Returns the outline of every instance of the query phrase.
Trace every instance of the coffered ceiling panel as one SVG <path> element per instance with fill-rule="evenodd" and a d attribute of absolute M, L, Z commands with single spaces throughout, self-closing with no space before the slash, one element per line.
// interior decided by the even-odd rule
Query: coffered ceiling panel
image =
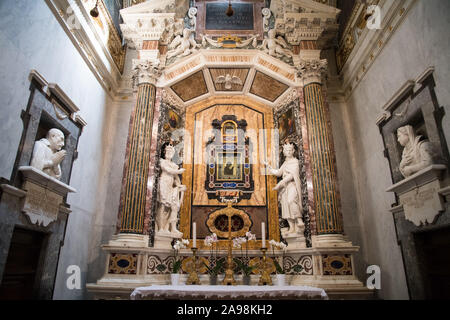
<path fill-rule="evenodd" d="M 211 76 L 216 91 L 242 91 L 244 87 L 249 71 L 248 68 L 231 69 L 233 68 L 211 68 L 209 69 Z"/>
<path fill-rule="evenodd" d="M 198 72 L 179 82 L 170 87 L 184 102 L 191 100 L 207 93 L 208 91 L 204 76 L 203 71 L 198 71 Z"/>
<path fill-rule="evenodd" d="M 285 84 L 284 84 L 261 72 L 257 71 L 250 89 L 250 93 L 251 93 L 269 101 L 273 102 L 279 98 L 289 87 Z"/>

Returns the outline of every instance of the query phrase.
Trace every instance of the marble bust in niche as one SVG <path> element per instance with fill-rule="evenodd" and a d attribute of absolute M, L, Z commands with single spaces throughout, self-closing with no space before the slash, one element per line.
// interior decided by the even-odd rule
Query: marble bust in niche
<path fill-rule="evenodd" d="M 60 165 L 66 155 L 66 150 L 62 150 L 65 144 L 65 138 L 63 132 L 58 129 L 54 128 L 49 130 L 45 138 L 43 138 L 35 142 L 32 155 L 31 166 L 37 169 L 42 171 L 48 175 L 54 178 L 59 180 L 61 177 L 61 169 Z"/>
<path fill-rule="evenodd" d="M 412 126 L 408 125 L 398 128 L 397 133 L 398 141 L 403 148 L 402 158 L 399 167 L 401 173 L 406 179 L 425 168 L 433 164 L 433 154 L 434 154 L 432 146 L 430 142 L 422 139 L 422 136 L 416 135 Z"/>

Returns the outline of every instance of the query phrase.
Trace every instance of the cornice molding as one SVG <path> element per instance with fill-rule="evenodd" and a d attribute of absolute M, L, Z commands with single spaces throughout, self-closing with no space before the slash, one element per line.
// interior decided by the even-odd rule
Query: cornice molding
<path fill-rule="evenodd" d="M 337 33 L 337 20 L 340 10 L 331 6 L 311 0 L 288 0 L 284 1 L 276 0 L 271 3 L 270 8 L 274 14 L 275 18 L 275 28 L 278 34 L 284 35 L 288 43 L 292 45 L 299 45 L 301 41 L 316 41 L 325 36 L 329 38 Z"/>
<path fill-rule="evenodd" d="M 383 3 L 381 10 L 385 15 L 380 30 L 373 30 L 365 29 L 343 68 L 340 72 L 343 84 L 342 87 L 346 100 L 350 97 L 352 93 L 358 86 L 368 71 L 403 21 L 417 0 L 405 0 L 387 1 L 381 0 L 379 4 Z"/>
<path fill-rule="evenodd" d="M 45 0 L 50 9 L 86 63 L 105 91 L 110 97 L 114 98 L 120 83 L 121 77 L 120 71 L 109 50 L 107 43 L 105 44 L 92 22 L 89 14 L 80 0 Z"/>

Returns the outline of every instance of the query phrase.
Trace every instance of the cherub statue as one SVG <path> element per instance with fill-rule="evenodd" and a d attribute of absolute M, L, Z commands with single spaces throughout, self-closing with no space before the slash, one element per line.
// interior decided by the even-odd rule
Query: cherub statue
<path fill-rule="evenodd" d="M 433 164 L 433 157 L 434 153 L 430 142 L 421 140 L 421 136 L 416 136 L 413 127 L 409 125 L 397 129 L 398 141 L 404 148 L 401 161 L 399 167 L 400 171 L 404 177 L 408 177 Z"/>
<path fill-rule="evenodd" d="M 160 233 L 164 233 L 172 235 L 175 239 L 183 236 L 183 234 L 177 229 L 178 215 L 184 196 L 185 191 L 187 190 L 186 186 L 182 185 L 179 176 L 185 172 L 185 168 L 179 169 L 178 165 L 173 162 L 172 159 L 175 154 L 175 148 L 171 145 L 166 145 L 164 152 L 164 157 L 160 160 L 161 174 L 159 184 L 159 189 L 158 198 L 159 206 L 156 217 L 156 231 Z"/>
<path fill-rule="evenodd" d="M 167 59 L 174 57 L 183 57 L 192 54 L 196 49 L 200 47 L 196 42 L 191 35 L 194 30 L 186 28 L 183 31 L 183 36 L 179 35 L 175 37 L 168 47 L 169 50 L 167 54 Z"/>
<path fill-rule="evenodd" d="M 288 46 L 284 39 L 280 36 L 276 37 L 276 29 L 272 29 L 268 31 L 268 36 L 264 38 L 262 45 L 258 49 L 263 50 L 268 54 L 277 58 L 281 58 L 285 56 L 289 58 L 293 57 L 292 51 L 288 49 Z"/>
<path fill-rule="evenodd" d="M 61 150 L 64 145 L 65 138 L 63 132 L 58 129 L 54 128 L 49 130 L 45 138 L 35 142 L 31 162 L 31 166 L 37 169 L 42 171 L 52 177 L 57 179 L 61 179 L 61 169 L 60 164 L 66 156 L 66 150 Z"/>
<path fill-rule="evenodd" d="M 264 162 L 270 175 L 274 175 L 278 177 L 282 177 L 282 179 L 273 190 L 278 191 L 278 198 L 282 211 L 282 218 L 288 220 L 289 228 L 288 234 L 300 234 L 304 229 L 304 224 L 302 220 L 302 212 L 303 208 L 302 203 L 302 198 L 300 178 L 300 169 L 299 160 L 294 157 L 294 144 L 286 143 L 283 147 L 283 152 L 285 156 L 285 161 L 279 170 L 274 169 L 266 162 Z"/>

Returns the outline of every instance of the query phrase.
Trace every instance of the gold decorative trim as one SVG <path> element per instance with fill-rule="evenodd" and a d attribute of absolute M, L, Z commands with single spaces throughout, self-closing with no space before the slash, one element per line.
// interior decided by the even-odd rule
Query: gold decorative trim
<path fill-rule="evenodd" d="M 207 221 L 207 225 L 210 231 L 217 234 L 220 238 L 228 238 L 228 231 L 221 231 L 216 228 L 214 223 L 216 219 L 220 216 L 227 216 L 230 212 L 234 216 L 238 216 L 243 219 L 244 225 L 242 229 L 231 233 L 232 238 L 241 237 L 245 236 L 245 235 L 250 229 L 251 221 L 248 215 L 245 211 L 241 210 L 231 207 L 231 208 L 228 207 L 221 209 L 214 212 L 210 215 Z"/>
<path fill-rule="evenodd" d="M 110 256 L 108 268 L 108 273 L 111 274 L 136 274 L 137 272 L 137 254 L 129 254 L 111 253 Z M 122 260 L 126 261 L 128 262 L 128 266 L 124 267 L 120 267 L 117 263 Z"/>
<path fill-rule="evenodd" d="M 246 96 L 215 96 L 205 99 L 186 108 L 186 122 L 193 121 L 195 114 L 216 104 L 234 104 L 245 105 L 254 109 L 264 114 L 264 127 L 268 130 L 274 129 L 273 124 L 273 110 L 269 107 Z M 186 170 L 182 178 L 182 184 L 188 186 L 180 212 L 180 230 L 183 234 L 184 238 L 191 239 L 190 227 L 191 223 L 191 204 L 193 196 L 192 192 L 193 174 L 194 166 L 191 162 L 194 140 L 186 139 L 184 144 L 185 156 L 183 167 Z M 267 198 L 266 203 L 268 211 L 268 239 L 273 239 L 280 242 L 279 234 L 279 220 L 277 192 L 272 190 L 277 185 L 277 180 L 275 176 L 267 176 Z M 253 250 L 260 249 L 262 244 L 260 240 L 248 242 L 248 249 Z M 220 239 L 217 245 L 217 250 L 226 250 L 228 241 Z M 197 246 L 199 250 L 210 250 L 210 247 L 205 246 L 203 241 L 197 241 Z M 270 138 L 267 136 L 265 153 L 272 149 Z M 275 159 L 272 159 L 270 151 L 269 154 L 265 154 L 264 158 L 270 162 L 275 163 Z M 194 127 L 186 127 L 191 136 L 194 136 Z M 227 205 L 219 203 L 215 206 L 222 207 Z"/>
<path fill-rule="evenodd" d="M 209 260 L 204 257 L 197 257 L 196 260 L 197 260 L 196 265 L 196 272 L 199 274 L 204 274 L 208 271 L 205 265 L 209 265 Z M 188 257 L 183 260 L 182 265 L 182 269 L 185 273 L 189 274 L 194 271 L 194 261 L 193 263 L 194 258 L 192 257 Z"/>
<path fill-rule="evenodd" d="M 109 33 L 107 40 L 104 44 L 107 48 L 114 62 L 121 73 L 123 73 L 125 62 L 126 49 L 122 45 L 122 41 L 118 31 L 106 6 L 104 0 L 100 0 L 98 3 L 98 8 L 101 15 L 105 19 L 108 26 Z M 99 27 L 103 32 L 104 27 L 102 22 L 100 16 L 96 18 L 91 17 L 93 23 Z M 89 7 L 90 2 L 84 2 L 83 5 L 88 13 L 92 8 Z"/>
<path fill-rule="evenodd" d="M 259 266 L 261 265 L 262 261 L 263 258 L 255 257 L 257 258 L 254 258 L 249 261 L 249 265 L 250 267 L 254 267 L 252 271 L 253 274 L 258 275 L 260 274 L 260 270 Z M 266 271 L 268 274 L 275 273 L 276 271 L 275 263 L 274 262 L 272 258 L 268 257 L 266 257 L 266 263 L 265 265 Z"/>

